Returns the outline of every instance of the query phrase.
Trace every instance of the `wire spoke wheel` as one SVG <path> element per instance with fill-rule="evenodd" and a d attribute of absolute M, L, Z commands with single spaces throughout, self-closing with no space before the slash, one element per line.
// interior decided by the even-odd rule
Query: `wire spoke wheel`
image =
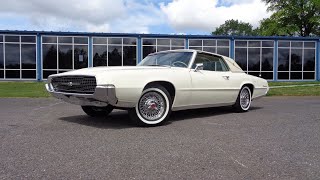
<path fill-rule="evenodd" d="M 241 90 L 240 97 L 240 105 L 242 108 L 243 109 L 248 109 L 249 105 L 250 107 L 251 96 L 249 91 L 248 88 L 244 88 Z"/>
<path fill-rule="evenodd" d="M 153 91 L 151 91 L 146 93 L 141 97 L 141 98 L 139 102 L 138 107 L 140 113 L 143 118 L 149 121 L 155 121 L 161 118 L 164 114 L 166 107 L 166 105 L 165 100 L 163 96 L 157 92 Z"/>

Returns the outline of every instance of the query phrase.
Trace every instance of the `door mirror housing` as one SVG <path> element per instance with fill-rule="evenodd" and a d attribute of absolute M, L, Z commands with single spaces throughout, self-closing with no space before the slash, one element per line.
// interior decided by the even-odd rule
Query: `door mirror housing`
<path fill-rule="evenodd" d="M 203 70 L 203 63 L 197 63 L 194 71 L 197 72 L 201 70 Z"/>

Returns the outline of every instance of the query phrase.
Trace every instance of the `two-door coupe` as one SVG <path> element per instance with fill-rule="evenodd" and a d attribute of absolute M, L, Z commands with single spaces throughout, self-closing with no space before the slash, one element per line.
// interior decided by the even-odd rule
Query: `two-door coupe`
<path fill-rule="evenodd" d="M 49 76 L 46 86 L 47 90 L 55 97 L 63 100 L 69 103 L 80 105 L 85 113 L 91 116 L 106 116 L 114 109 L 125 109 L 129 111 L 129 114 L 133 122 L 139 125 L 149 126 L 162 124 L 169 116 L 171 111 L 189 109 L 232 105 L 236 112 L 246 112 L 250 107 L 252 99 L 266 95 L 269 89 L 267 81 L 261 78 L 249 75 L 243 72 L 236 62 L 228 57 L 203 51 L 191 50 L 184 49 L 159 52 L 150 54 L 141 61 L 137 66 L 131 67 L 98 67 L 88 68 L 67 72 Z"/>

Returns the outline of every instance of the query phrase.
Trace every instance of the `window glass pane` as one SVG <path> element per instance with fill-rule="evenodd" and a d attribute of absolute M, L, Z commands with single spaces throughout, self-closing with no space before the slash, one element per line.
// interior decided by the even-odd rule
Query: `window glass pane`
<path fill-rule="evenodd" d="M 4 64 L 3 54 L 4 56 L 3 51 L 3 44 L 0 44 L 0 69 L 1 69 L 5 68 L 4 67 L 3 68 Z"/>
<path fill-rule="evenodd" d="M 122 47 L 120 46 L 109 46 L 108 49 L 108 66 L 121 66 L 122 64 Z"/>
<path fill-rule="evenodd" d="M 289 49 L 278 49 L 278 70 L 281 71 L 288 71 L 289 69 Z"/>
<path fill-rule="evenodd" d="M 59 69 L 70 69 L 74 68 L 72 66 L 72 46 L 70 45 L 59 45 Z"/>
<path fill-rule="evenodd" d="M 168 46 L 157 46 L 157 52 L 170 50 L 170 47 Z"/>
<path fill-rule="evenodd" d="M 108 41 L 109 44 L 122 44 L 122 38 L 109 38 Z"/>
<path fill-rule="evenodd" d="M 249 44 L 248 43 L 249 47 L 261 47 L 261 42 L 259 41 L 250 41 L 248 42 Z"/>
<path fill-rule="evenodd" d="M 304 42 L 304 47 L 309 48 L 315 48 L 315 42 Z"/>
<path fill-rule="evenodd" d="M 268 80 L 272 80 L 273 78 L 273 72 L 261 72 L 261 77 Z"/>
<path fill-rule="evenodd" d="M 229 57 L 229 48 L 219 48 L 218 46 L 217 50 L 217 54 L 223 55 Z"/>
<path fill-rule="evenodd" d="M 88 44 L 88 38 L 86 37 L 74 37 L 74 43 L 77 44 Z"/>
<path fill-rule="evenodd" d="M 203 46 L 216 46 L 216 40 L 203 40 Z"/>
<path fill-rule="evenodd" d="M 198 50 L 202 51 L 202 47 L 189 47 L 189 49 Z"/>
<path fill-rule="evenodd" d="M 235 41 L 235 47 L 247 47 L 247 41 Z"/>
<path fill-rule="evenodd" d="M 9 69 L 20 69 L 20 48 L 19 44 L 5 44 L 5 60 L 6 68 Z"/>
<path fill-rule="evenodd" d="M 249 48 L 248 51 L 248 71 L 260 71 L 260 48 Z"/>
<path fill-rule="evenodd" d="M 20 79 L 20 70 L 6 70 L 6 78 Z"/>
<path fill-rule="evenodd" d="M 107 44 L 108 42 L 108 38 L 104 38 L 96 37 L 97 38 L 93 38 L 93 44 Z"/>
<path fill-rule="evenodd" d="M 272 48 L 262 48 L 262 71 L 273 71 L 273 53 L 274 49 Z"/>
<path fill-rule="evenodd" d="M 285 80 L 289 79 L 289 73 L 287 72 L 278 72 L 278 79 L 285 79 Z"/>
<path fill-rule="evenodd" d="M 303 46 L 303 42 L 299 42 L 293 41 L 291 43 L 291 47 L 297 47 L 302 48 Z"/>
<path fill-rule="evenodd" d="M 169 47 L 170 43 L 170 39 L 157 39 L 157 45 L 168 45 Z"/>
<path fill-rule="evenodd" d="M 291 49 L 291 71 L 301 71 L 302 69 L 302 49 Z"/>
<path fill-rule="evenodd" d="M 126 66 L 135 66 L 137 62 L 136 55 L 136 46 L 124 46 L 123 49 L 123 65 Z"/>
<path fill-rule="evenodd" d="M 45 71 L 47 70 L 43 71 L 43 79 L 47 79 L 49 75 L 56 74 L 57 74 L 57 71 Z"/>
<path fill-rule="evenodd" d="M 22 44 L 21 47 L 21 56 L 22 68 L 25 69 L 36 69 L 36 45 L 34 44 Z"/>
<path fill-rule="evenodd" d="M 315 73 L 313 72 L 304 72 L 303 75 L 303 79 L 309 79 L 314 80 L 315 78 Z"/>
<path fill-rule="evenodd" d="M 86 45 L 74 45 L 74 69 L 77 69 L 84 68 L 88 67 L 88 46 Z"/>
<path fill-rule="evenodd" d="M 225 71 L 227 70 L 224 64 L 221 63 L 221 58 L 216 56 L 200 53 L 198 53 L 196 57 L 195 62 L 193 64 L 192 68 L 195 68 L 197 63 L 203 63 L 203 70 L 212 71 Z"/>
<path fill-rule="evenodd" d="M 260 77 L 261 73 L 259 72 L 248 72 L 248 74 L 258 77 Z"/>
<path fill-rule="evenodd" d="M 217 46 L 229 46 L 229 40 L 217 40 Z"/>
<path fill-rule="evenodd" d="M 5 36 L 5 42 L 20 42 L 20 37 L 18 36 Z"/>
<path fill-rule="evenodd" d="M 299 79 L 297 80 L 302 79 L 302 73 L 300 72 L 291 72 L 290 77 L 290 79 Z"/>
<path fill-rule="evenodd" d="M 274 42 L 272 41 L 262 41 L 262 47 L 274 47 Z"/>
<path fill-rule="evenodd" d="M 72 37 L 58 37 L 58 43 L 72 43 Z"/>
<path fill-rule="evenodd" d="M 245 48 L 235 48 L 235 60 L 240 67 L 245 71 L 247 71 L 247 49 Z"/>
<path fill-rule="evenodd" d="M 156 47 L 154 46 L 143 46 L 143 58 L 144 58 L 151 53 L 152 53 L 156 52 Z"/>
<path fill-rule="evenodd" d="M 185 46 L 184 39 L 171 39 L 171 45 L 174 46 Z"/>
<path fill-rule="evenodd" d="M 36 71 L 34 70 L 23 70 L 22 73 L 22 78 L 27 79 L 36 79 Z"/>
<path fill-rule="evenodd" d="M 216 48 L 214 47 L 203 47 L 203 51 L 212 52 L 212 53 L 216 53 Z"/>
<path fill-rule="evenodd" d="M 313 49 L 304 49 L 304 71 L 314 71 L 315 69 L 315 50 Z"/>
<path fill-rule="evenodd" d="M 42 55 L 43 53 L 43 68 L 46 69 L 57 69 L 57 45 L 55 45 L 43 44 Z"/>
<path fill-rule="evenodd" d="M 42 42 L 45 43 L 57 43 L 57 37 L 55 36 L 43 36 L 42 38 Z"/>
<path fill-rule="evenodd" d="M 0 70 L 0 79 L 3 79 L 4 77 L 4 71 L 2 70 Z"/>
<path fill-rule="evenodd" d="M 171 50 L 181 49 L 184 49 L 184 47 L 174 46 L 173 47 L 172 45 Z"/>
<path fill-rule="evenodd" d="M 108 51 L 107 46 L 95 45 L 97 46 L 93 46 L 93 64 L 94 68 L 96 66 L 107 66 L 107 61 Z"/>
<path fill-rule="evenodd" d="M 130 45 L 136 45 L 136 38 L 123 38 L 123 44 Z"/>
<path fill-rule="evenodd" d="M 290 47 L 290 42 L 288 41 L 279 41 L 278 43 L 278 47 Z"/>
<path fill-rule="evenodd" d="M 202 46 L 202 40 L 196 40 L 190 39 L 189 42 L 189 46 Z"/>
<path fill-rule="evenodd" d="M 143 39 L 143 45 L 156 45 L 156 39 Z"/>
<path fill-rule="evenodd" d="M 36 42 L 36 37 L 34 36 L 21 36 L 21 42 L 34 43 Z"/>
<path fill-rule="evenodd" d="M 0 35 L 0 42 L 3 42 L 3 37 L 4 36 Z"/>

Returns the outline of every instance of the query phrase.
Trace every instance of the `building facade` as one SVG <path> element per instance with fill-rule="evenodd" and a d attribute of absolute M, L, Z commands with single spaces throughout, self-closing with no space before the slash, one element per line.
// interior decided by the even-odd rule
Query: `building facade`
<path fill-rule="evenodd" d="M 167 50 L 182 49 L 196 49 L 221 54 L 233 58 L 242 68 L 246 73 L 262 77 L 271 81 L 320 81 L 320 68 L 319 55 L 320 41 L 319 37 L 306 38 L 298 37 L 273 37 L 229 36 L 193 35 L 173 35 L 151 34 L 136 34 L 102 33 L 52 32 L 34 31 L 0 31 L 0 80 L 36 80 L 40 81 L 45 80 L 49 75 L 87 67 L 106 66 L 134 66 L 150 53 Z"/>

